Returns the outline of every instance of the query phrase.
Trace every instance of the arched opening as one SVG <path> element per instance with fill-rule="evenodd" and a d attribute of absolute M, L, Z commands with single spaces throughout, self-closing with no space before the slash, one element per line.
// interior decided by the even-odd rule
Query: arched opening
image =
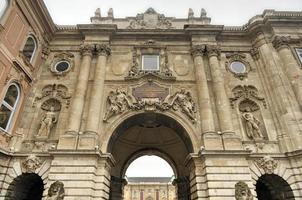
<path fill-rule="evenodd" d="M 166 161 L 171 167 L 175 178 L 173 182 L 175 186 L 177 194 L 176 199 L 190 199 L 190 188 L 189 179 L 190 171 L 185 165 L 185 161 L 188 155 L 193 152 L 193 146 L 189 135 L 180 123 L 173 119 L 162 114 L 152 113 L 143 113 L 131 117 L 127 119 L 118 126 L 109 141 L 107 151 L 112 154 L 117 163 L 115 165 L 111 170 L 110 200 L 123 199 L 123 188 L 126 183 L 125 174 L 131 163 L 138 158 L 145 155 L 153 155 L 158 156 Z M 137 191 L 137 196 L 139 200 L 144 200 L 148 197 L 149 198 L 157 199 L 156 190 L 154 196 L 150 195 L 142 195 L 147 194 L 141 191 Z M 158 200 L 163 198 L 160 198 L 161 193 L 158 190 Z"/>
<path fill-rule="evenodd" d="M 37 44 L 36 40 L 33 35 L 30 35 L 27 39 L 27 40 L 23 49 L 23 54 L 28 61 L 31 62 L 32 62 L 37 46 Z"/>
<path fill-rule="evenodd" d="M 44 187 L 43 181 L 40 176 L 34 173 L 25 173 L 15 178 L 11 184 L 9 185 L 5 200 L 41 200 L 42 198 Z"/>
<path fill-rule="evenodd" d="M 295 199 L 293 193 L 293 192 L 290 186 L 284 179 L 277 175 L 271 174 L 266 174 L 261 176 L 258 180 L 256 184 L 256 191 L 258 199 L 259 200 L 293 200 Z"/>
<path fill-rule="evenodd" d="M 166 160 L 158 156 L 154 155 L 146 155 L 135 159 L 127 168 L 125 178 L 128 184 L 124 187 L 123 198 L 125 200 L 139 199 L 154 200 L 161 200 L 163 199 L 168 200 L 172 200 L 176 199 L 176 187 L 172 184 L 175 177 L 173 168 Z"/>

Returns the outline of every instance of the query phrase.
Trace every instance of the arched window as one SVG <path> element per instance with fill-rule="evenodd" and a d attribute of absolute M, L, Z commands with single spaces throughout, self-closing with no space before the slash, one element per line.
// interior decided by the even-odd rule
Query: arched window
<path fill-rule="evenodd" d="M 37 44 L 35 37 L 33 35 L 29 35 L 29 37 L 28 37 L 24 47 L 23 49 L 23 53 L 26 59 L 30 62 L 32 62 L 35 52 L 36 52 Z"/>
<path fill-rule="evenodd" d="M 3 16 L 9 4 L 9 0 L 0 0 L 0 18 Z"/>
<path fill-rule="evenodd" d="M 9 129 L 11 120 L 14 113 L 17 107 L 20 95 L 20 90 L 17 84 L 16 83 L 12 83 L 8 88 L 5 96 L 1 104 L 0 111 L 0 129 L 6 131 Z"/>

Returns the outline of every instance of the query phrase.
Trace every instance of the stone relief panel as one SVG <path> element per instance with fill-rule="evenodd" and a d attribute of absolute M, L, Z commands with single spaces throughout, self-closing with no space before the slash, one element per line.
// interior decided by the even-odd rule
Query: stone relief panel
<path fill-rule="evenodd" d="M 41 159 L 34 155 L 29 155 L 21 164 L 23 174 L 24 173 L 35 173 L 36 169 L 39 169 L 37 168 L 41 167 L 42 163 Z"/>
<path fill-rule="evenodd" d="M 126 73 L 127 69 L 131 68 L 130 67 L 131 59 L 131 55 L 130 53 L 125 51 L 126 52 L 113 52 L 110 58 L 109 59 L 108 65 L 110 66 L 111 64 L 111 69 L 112 73 L 116 76 L 121 76 Z"/>
<path fill-rule="evenodd" d="M 165 17 L 165 15 L 157 13 L 153 8 L 148 8 L 144 13 L 138 14 L 137 15 L 132 21 L 131 19 L 129 26 L 126 28 L 131 29 L 173 29 L 172 24 L 170 19 Z"/>
<path fill-rule="evenodd" d="M 235 199 L 238 200 L 253 200 L 253 196 L 250 189 L 246 183 L 242 181 L 240 181 L 235 184 Z"/>
<path fill-rule="evenodd" d="M 156 111 L 163 112 L 169 110 L 180 111 L 186 115 L 190 119 L 192 123 L 196 123 L 196 105 L 194 101 L 190 92 L 185 90 L 186 89 L 181 89 L 172 95 L 170 95 L 169 89 L 158 85 L 152 82 L 149 82 L 142 85 L 132 89 L 132 94 L 126 92 L 119 88 L 114 91 L 110 92 L 107 98 L 107 110 L 104 116 L 103 120 L 106 121 L 110 118 L 116 115 L 121 114 L 127 111 L 142 111 L 140 110 L 149 111 Z"/>
<path fill-rule="evenodd" d="M 63 183 L 59 181 L 55 181 L 55 182 L 51 184 L 49 189 L 48 192 L 46 199 L 47 200 L 63 200 L 65 196 L 64 184 Z"/>
<path fill-rule="evenodd" d="M 189 53 L 185 54 L 183 53 L 181 54 L 176 54 L 172 56 L 173 64 L 173 68 L 175 72 L 178 76 L 186 76 L 190 74 L 192 70 L 193 63 L 192 63 L 190 54 Z"/>
<path fill-rule="evenodd" d="M 269 156 L 264 156 L 264 157 L 255 161 L 259 168 L 263 169 L 266 174 L 273 174 L 275 169 L 277 168 L 278 164 L 278 162 L 271 157 Z"/>

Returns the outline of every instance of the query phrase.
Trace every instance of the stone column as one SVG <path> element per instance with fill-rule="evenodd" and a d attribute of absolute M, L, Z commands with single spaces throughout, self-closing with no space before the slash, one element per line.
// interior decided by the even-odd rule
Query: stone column
<path fill-rule="evenodd" d="M 265 66 L 264 66 L 272 92 L 275 98 L 273 99 L 276 103 L 276 114 L 278 117 L 283 130 L 291 139 L 285 142 L 287 147 L 286 151 L 290 151 L 302 148 L 302 139 L 300 134 L 299 134 L 302 130 L 301 123 L 302 117 L 298 102 L 293 91 L 290 83 L 286 76 L 283 72 L 279 57 L 272 47 L 272 45 L 267 42 L 265 36 L 261 32 L 257 37 L 254 43 L 256 47 L 258 47 L 261 57 Z"/>
<path fill-rule="evenodd" d="M 276 36 L 273 41 L 273 44 L 275 48 L 278 52 L 283 62 L 282 68 L 285 73 L 292 86 L 293 90 L 295 94 L 300 107 L 302 106 L 302 72 L 299 66 L 290 49 L 289 44 L 292 40 L 289 36 Z"/>
<path fill-rule="evenodd" d="M 205 45 L 197 45 L 193 46 L 191 52 L 194 60 L 195 76 L 196 81 L 199 109 L 200 116 L 201 130 L 204 140 L 204 144 L 207 149 L 222 149 L 222 145 L 220 136 L 215 133 L 214 121 L 213 117 L 213 113 L 211 105 L 207 78 L 206 75 L 204 62 L 203 57 L 205 50 Z"/>
<path fill-rule="evenodd" d="M 76 87 L 72 100 L 72 105 L 70 109 L 69 117 L 67 126 L 67 130 L 64 135 L 60 138 L 58 146 L 58 148 L 65 149 L 75 148 L 76 146 L 77 135 L 80 129 L 82 117 L 82 113 L 84 108 L 85 97 L 87 89 L 89 74 L 94 47 L 94 45 L 86 44 L 80 47 L 81 52 L 82 56 L 82 60 L 81 65 L 79 71 Z"/>
<path fill-rule="evenodd" d="M 210 69 L 212 77 L 213 87 L 214 94 L 219 123 L 220 128 L 223 139 L 224 147 L 226 149 L 242 149 L 240 138 L 234 134 L 234 131 L 232 121 L 232 115 L 229 100 L 226 93 L 224 79 L 223 74 L 221 71 L 219 62 L 220 50 L 217 46 L 213 45 L 206 45 L 206 49 L 209 60 Z"/>
<path fill-rule="evenodd" d="M 94 75 L 94 81 L 92 85 L 91 93 L 90 97 L 88 113 L 87 122 L 84 134 L 80 135 L 79 138 L 78 149 L 93 149 L 97 144 L 100 117 L 102 112 L 101 109 L 102 107 L 104 86 L 106 67 L 107 56 L 109 56 L 111 52 L 110 48 L 104 44 L 98 44 L 96 46 L 97 56 L 98 54 Z"/>

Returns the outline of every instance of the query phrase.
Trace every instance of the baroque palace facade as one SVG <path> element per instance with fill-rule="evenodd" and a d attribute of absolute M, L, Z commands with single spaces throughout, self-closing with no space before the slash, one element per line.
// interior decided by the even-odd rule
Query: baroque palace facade
<path fill-rule="evenodd" d="M 160 14 L 151 8 L 133 17 L 115 18 L 111 8 L 105 17 L 97 9 L 89 24 L 62 26 L 54 24 L 42 0 L 31 1 L 21 0 L 3 0 L 0 6 L 0 166 L 0 200 L 19 200 L 23 199 L 72 200 L 123 199 L 123 187 L 128 183 L 124 179 L 126 169 L 133 160 L 143 155 L 156 155 L 166 160 L 174 170 L 177 199 L 206 200 L 268 200 L 273 199 L 302 200 L 302 13 L 267 10 L 249 20 L 246 25 L 233 27 L 212 24 L 204 9 L 198 17 L 190 8 L 187 18 L 179 19 Z"/>

